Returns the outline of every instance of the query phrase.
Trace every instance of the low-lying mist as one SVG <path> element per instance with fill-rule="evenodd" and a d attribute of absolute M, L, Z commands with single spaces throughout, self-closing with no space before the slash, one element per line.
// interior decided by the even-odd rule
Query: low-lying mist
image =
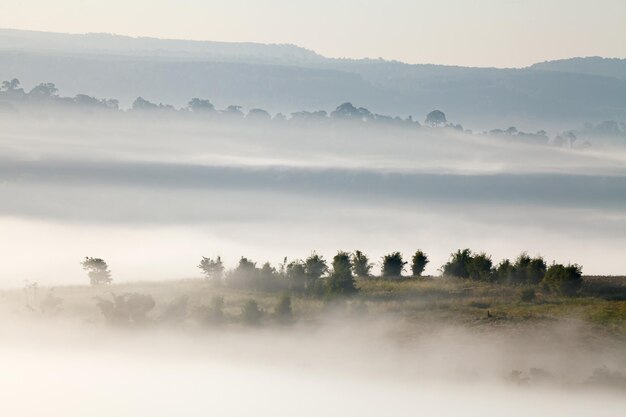
<path fill-rule="evenodd" d="M 85 280 L 78 263 L 86 255 L 106 257 L 117 281 L 162 279 L 198 275 L 195 266 L 199 257 L 221 255 L 229 268 L 242 256 L 277 264 L 285 257 L 302 258 L 314 250 L 330 258 L 338 249 L 367 251 L 374 260 L 394 249 L 409 253 L 421 246 L 432 256 L 427 274 L 435 274 L 453 249 L 467 247 L 492 253 L 496 260 L 524 251 L 552 256 L 548 261 L 581 263 L 587 274 L 621 274 L 626 268 L 621 248 L 626 247 L 626 163 L 624 147 L 572 149 L 543 146 L 443 129 L 407 129 L 395 126 L 343 124 L 214 123 L 164 118 L 91 115 L 64 119 L 4 118 L 0 141 L 0 210 L 1 250 L 8 255 L 0 265 L 3 286 L 16 286 L 27 280 L 48 284 L 81 283 Z"/>
<path fill-rule="evenodd" d="M 331 312 L 324 322 L 283 328 L 178 329 L 114 330 L 92 324 L 74 323 L 52 319 L 41 321 L 7 319 L 6 313 L 1 327 L 0 366 L 11 379 L 0 379 L 3 414 L 14 416 L 38 416 L 44 414 L 96 417 L 150 415 L 160 416 L 249 415 L 318 415 L 325 413 L 371 416 L 384 414 L 452 416 L 460 415 L 506 416 L 621 416 L 626 404 L 623 392 L 600 378 L 602 369 L 624 369 L 626 362 L 621 348 L 600 338 L 585 338 L 585 330 L 566 322 L 490 333 L 463 327 L 429 323 L 408 323 L 393 317 L 370 317 L 366 320 Z"/>

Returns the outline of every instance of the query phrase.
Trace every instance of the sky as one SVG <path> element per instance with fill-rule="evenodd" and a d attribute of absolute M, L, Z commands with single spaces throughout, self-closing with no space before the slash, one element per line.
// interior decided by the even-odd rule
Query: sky
<path fill-rule="evenodd" d="M 306 2 L 296 2 L 292 0 L 235 0 L 229 1 L 195 0 L 75 0 L 3 0 L 0 10 L 0 27 L 72 33 L 103 32 L 134 36 L 184 39 L 296 44 L 330 57 L 377 58 L 393 59 L 411 63 L 428 63 L 471 66 L 521 67 L 547 60 L 580 56 L 626 57 L 626 1 L 622 0 L 396 0 L 391 2 L 348 0 L 321 0 Z"/>

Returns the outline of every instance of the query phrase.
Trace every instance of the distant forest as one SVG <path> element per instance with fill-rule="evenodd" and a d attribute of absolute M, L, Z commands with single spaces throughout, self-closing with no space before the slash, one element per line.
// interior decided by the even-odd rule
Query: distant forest
<path fill-rule="evenodd" d="M 171 104 L 155 103 L 138 96 L 129 109 L 121 109 L 117 99 L 103 99 L 83 94 L 72 97 L 61 96 L 58 89 L 54 83 L 49 82 L 37 84 L 28 91 L 23 88 L 18 78 L 2 81 L 0 89 L 0 114 L 10 115 L 23 113 L 46 114 L 52 115 L 57 111 L 101 112 L 148 115 L 153 114 L 177 116 L 193 116 L 195 120 L 268 123 L 318 123 L 341 122 L 386 124 L 414 128 L 442 128 L 470 134 L 475 133 L 456 123 L 449 122 L 444 112 L 440 110 L 433 110 L 426 115 L 422 123 L 410 116 L 405 118 L 374 113 L 363 107 L 357 107 L 349 102 L 343 103 L 330 113 L 325 110 L 309 111 L 304 110 L 285 115 L 279 112 L 273 115 L 261 108 L 253 108 L 246 111 L 240 105 L 230 105 L 223 109 L 219 109 L 207 98 L 191 98 L 185 107 L 177 108 Z M 513 126 L 506 128 L 497 128 L 482 132 L 480 134 L 496 137 L 515 139 L 525 143 L 551 145 L 560 147 L 581 148 L 591 147 L 594 139 L 609 139 L 618 144 L 626 144 L 626 124 L 614 121 L 605 121 L 597 124 L 586 123 L 582 128 L 562 132 L 550 137 L 546 131 L 524 132 Z"/>

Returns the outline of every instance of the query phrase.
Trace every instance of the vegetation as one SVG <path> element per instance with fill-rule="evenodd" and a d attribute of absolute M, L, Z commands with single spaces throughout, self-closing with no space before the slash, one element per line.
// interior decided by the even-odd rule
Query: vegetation
<path fill-rule="evenodd" d="M 112 281 L 111 274 L 107 264 L 103 259 L 99 258 L 86 257 L 81 264 L 84 270 L 87 271 L 87 274 L 90 280 L 91 285 L 96 285 L 107 284 Z"/>
<path fill-rule="evenodd" d="M 328 294 L 336 294 L 347 295 L 355 293 L 357 290 L 352 272 L 351 256 L 346 252 L 340 251 L 334 256 L 332 266 L 333 271 L 332 272 L 327 279 L 326 284 L 326 289 Z"/>
<path fill-rule="evenodd" d="M 565 266 L 561 264 L 553 264 L 548 269 L 542 281 L 543 285 L 552 291 L 565 295 L 571 296 L 577 294 L 580 289 L 582 282 L 582 268 L 578 265 L 569 265 Z"/>
<path fill-rule="evenodd" d="M 424 271 L 426 266 L 429 262 L 428 258 L 424 252 L 419 250 L 412 256 L 412 261 L 411 268 L 413 276 L 421 277 Z"/>
<path fill-rule="evenodd" d="M 397 278 L 401 277 L 404 266 L 408 263 L 403 260 L 402 254 L 399 252 L 394 252 L 384 256 L 382 260 L 382 276 L 390 278 Z"/>
<path fill-rule="evenodd" d="M 356 250 L 352 256 L 353 271 L 356 277 L 369 277 L 372 269 L 372 265 L 369 261 L 369 259 L 362 251 Z"/>
<path fill-rule="evenodd" d="M 203 257 L 198 267 L 205 275 L 207 279 L 219 284 L 223 278 L 224 268 L 223 264 L 219 256 L 214 260 L 210 258 Z"/>

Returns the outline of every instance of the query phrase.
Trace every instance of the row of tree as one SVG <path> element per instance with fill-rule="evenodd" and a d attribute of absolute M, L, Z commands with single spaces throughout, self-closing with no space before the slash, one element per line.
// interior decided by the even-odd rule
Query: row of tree
<path fill-rule="evenodd" d="M 325 294 L 350 294 L 356 292 L 355 278 L 366 278 L 371 277 L 372 264 L 368 256 L 357 250 L 352 253 L 340 251 L 334 256 L 330 266 L 324 257 L 314 252 L 307 259 L 288 262 L 286 257 L 277 270 L 268 261 L 260 267 L 254 262 L 245 257 L 241 258 L 236 268 L 226 271 L 220 256 L 213 258 L 203 257 L 198 266 L 207 279 L 216 284 L 225 284 L 234 288 L 251 289 L 274 292 L 288 290 L 294 293 L 318 296 Z M 490 256 L 485 253 L 476 253 L 468 249 L 460 249 L 450 255 L 450 260 L 440 268 L 443 276 L 479 281 L 484 281 L 517 285 L 542 285 L 551 290 L 570 295 L 578 291 L 582 282 L 582 268 L 578 265 L 564 265 L 553 263 L 550 267 L 542 257 L 531 257 L 525 252 L 519 255 L 515 261 L 505 259 L 495 266 Z M 81 264 L 87 273 L 92 285 L 106 284 L 112 282 L 111 273 L 106 262 L 100 258 L 86 257 Z M 393 252 L 382 257 L 381 262 L 381 278 L 396 279 L 401 278 L 407 264 L 400 252 Z M 417 250 L 412 256 L 410 265 L 411 277 L 421 277 L 429 261 L 428 256 L 421 250 Z"/>
<path fill-rule="evenodd" d="M 15 78 L 11 80 L 3 81 L 0 88 L 0 98 L 9 102 L 48 103 L 63 104 L 88 109 L 114 110 L 119 111 L 119 101 L 114 99 L 101 99 L 83 94 L 79 94 L 74 97 L 63 97 L 58 95 L 58 89 L 54 83 L 40 83 L 27 92 L 22 88 L 19 79 Z M 153 102 L 138 96 L 129 110 L 133 112 L 146 112 L 159 111 L 193 113 L 206 117 L 210 116 L 215 117 L 244 118 L 258 121 L 281 120 L 288 120 L 281 112 L 272 117 L 268 111 L 258 108 L 254 108 L 244 113 L 241 106 L 231 104 L 222 110 L 217 110 L 210 100 L 203 98 L 192 98 L 184 108 L 176 109 L 173 105 Z M 323 110 L 311 112 L 307 111 L 300 111 L 291 114 L 291 120 L 298 121 L 318 121 L 327 119 L 340 120 L 350 120 L 364 122 L 381 122 L 420 126 L 419 122 L 413 120 L 411 116 L 405 119 L 374 113 L 363 107 L 356 107 L 348 102 L 342 104 L 329 114 Z M 432 127 L 452 127 L 462 130 L 462 126 L 448 124 L 445 114 L 439 110 L 431 111 L 426 117 L 425 124 Z"/>

